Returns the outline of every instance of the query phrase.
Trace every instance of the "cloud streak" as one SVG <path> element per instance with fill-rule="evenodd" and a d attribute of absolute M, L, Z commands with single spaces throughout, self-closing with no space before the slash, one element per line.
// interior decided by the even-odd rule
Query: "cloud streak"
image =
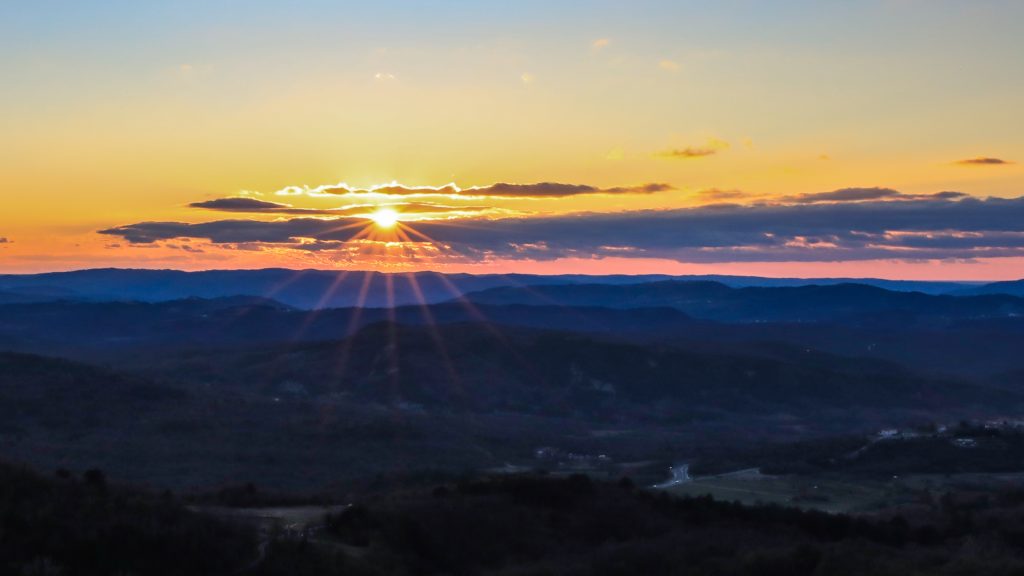
<path fill-rule="evenodd" d="M 654 156 L 669 159 L 693 159 L 711 156 L 729 148 L 730 144 L 726 141 L 711 137 L 705 145 L 701 146 L 694 146 L 679 148 L 673 148 L 656 153 Z"/>
<path fill-rule="evenodd" d="M 483 206 L 453 206 L 424 202 L 379 203 L 354 205 L 337 208 L 303 208 L 281 203 L 260 200 L 247 197 L 230 197 L 192 203 L 188 207 L 227 212 L 302 215 L 345 216 L 367 216 L 382 207 L 390 207 L 404 213 L 427 214 L 437 214 L 456 213 L 465 215 L 496 210 L 494 208 Z"/>
<path fill-rule="evenodd" d="M 462 188 L 453 183 L 440 186 L 409 186 L 397 183 L 386 184 L 364 188 L 354 187 L 344 183 L 314 187 L 290 186 L 276 192 L 276 196 L 293 196 L 302 195 L 322 197 L 327 196 L 361 196 L 372 195 L 395 196 L 438 196 L 472 198 L 561 198 L 584 195 L 612 195 L 649 194 L 674 190 L 673 186 L 663 183 L 650 183 L 633 186 L 602 188 L 588 185 L 543 182 L 530 184 L 497 183 L 486 186 Z"/>
<path fill-rule="evenodd" d="M 542 259 L 619 256 L 673 259 L 681 262 L 824 261 L 887 259 L 965 259 L 1024 255 L 1024 199 L 972 198 L 953 193 L 919 196 L 894 194 L 882 188 L 875 193 L 832 192 L 829 202 L 739 205 L 722 204 L 672 210 L 569 214 L 559 216 L 417 222 L 408 226 L 445 249 L 445 257 L 476 261 L 495 259 Z M 118 236 L 132 243 L 148 244 L 180 238 L 204 239 L 215 244 L 264 244 L 298 248 L 304 244 L 337 249 L 354 240 L 354 219 L 295 218 L 281 221 L 225 220 L 195 224 L 172 222 L 145 222 L 103 230 L 103 234 Z M 851 197 L 870 199 L 845 202 Z"/>
<path fill-rule="evenodd" d="M 874 187 L 870 188 L 845 188 L 827 192 L 809 193 L 780 197 L 776 202 L 781 203 L 809 204 L 835 202 L 891 201 L 913 201 L 948 200 L 966 197 L 966 193 L 949 191 L 930 194 L 905 194 L 890 188 Z"/>
<path fill-rule="evenodd" d="M 710 188 L 696 191 L 696 198 L 703 202 L 713 202 L 736 201 L 743 200 L 751 198 L 751 195 L 741 190 Z"/>
<path fill-rule="evenodd" d="M 956 161 L 955 163 L 959 165 L 972 166 L 983 166 L 1002 165 L 1013 164 L 1013 162 L 993 157 L 977 157 Z"/>
<path fill-rule="evenodd" d="M 695 195 L 696 200 L 706 203 L 742 203 L 763 206 L 840 203 L 930 201 L 953 200 L 968 197 L 964 192 L 947 191 L 929 194 L 906 194 L 890 188 L 876 187 L 853 187 L 824 192 L 806 193 L 782 196 L 772 196 L 748 193 L 740 190 L 707 189 L 698 191 Z"/>

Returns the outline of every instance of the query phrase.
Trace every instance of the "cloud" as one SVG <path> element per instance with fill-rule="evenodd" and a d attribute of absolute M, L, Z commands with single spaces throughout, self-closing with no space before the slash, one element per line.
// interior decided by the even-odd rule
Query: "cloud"
<path fill-rule="evenodd" d="M 710 138 L 705 145 L 699 146 L 680 148 L 674 148 L 659 152 L 654 155 L 657 157 L 675 159 L 690 159 L 711 156 L 730 147 L 730 144 L 726 141 L 715 138 Z"/>
<path fill-rule="evenodd" d="M 0 237 L 0 244 L 4 244 L 9 243 L 11 242 L 5 237 Z"/>
<path fill-rule="evenodd" d="M 521 74 L 520 78 L 523 84 L 528 85 L 533 84 L 536 80 L 535 76 L 527 72 Z"/>
<path fill-rule="evenodd" d="M 781 197 L 773 202 L 782 203 L 809 204 L 831 202 L 856 202 L 882 200 L 899 201 L 922 200 L 947 200 L 965 197 L 966 193 L 949 191 L 930 194 L 904 194 L 894 189 L 877 187 L 870 188 L 847 188 L 826 192 L 801 194 Z"/>
<path fill-rule="evenodd" d="M 192 203 L 188 207 L 225 211 L 252 212 L 282 212 L 286 213 L 294 209 L 289 205 L 266 201 L 245 197 L 232 197 Z"/>
<path fill-rule="evenodd" d="M 651 183 L 645 185 L 629 187 L 618 187 L 601 190 L 600 193 L 607 194 L 650 194 L 654 193 L 674 190 L 673 186 L 662 183 Z"/>
<path fill-rule="evenodd" d="M 599 194 L 613 195 L 620 194 L 647 194 L 675 190 L 671 185 L 663 183 L 650 183 L 634 186 L 603 188 L 588 185 L 543 182 L 530 184 L 497 183 L 485 186 L 462 188 L 454 184 L 448 184 L 441 186 L 410 186 L 394 183 L 364 188 L 353 187 L 346 184 L 327 185 L 314 188 L 291 186 L 274 193 L 279 196 L 307 195 L 312 196 L 358 196 L 373 195 L 396 196 L 439 196 L 471 198 L 560 198 L 573 196 Z"/>
<path fill-rule="evenodd" d="M 902 194 L 898 191 L 887 188 L 873 187 L 875 188 L 846 188 L 828 192 L 808 193 L 784 197 L 780 200 L 785 202 L 800 203 L 835 202 L 852 202 L 870 200 L 878 200 L 896 197 Z"/>
<path fill-rule="evenodd" d="M 607 47 L 610 43 L 610 39 L 606 38 L 599 38 L 601 39 L 594 40 L 591 45 L 593 49 L 598 50 Z"/>
<path fill-rule="evenodd" d="M 286 214 L 297 215 L 314 215 L 347 216 L 367 215 L 382 207 L 392 207 L 404 212 L 423 214 L 456 213 L 473 213 L 495 210 L 485 206 L 453 206 L 423 202 L 378 203 L 353 205 L 337 208 L 298 208 L 287 204 L 265 201 L 247 197 L 230 197 L 192 203 L 188 207 L 214 210 L 225 212 Z"/>
<path fill-rule="evenodd" d="M 927 194 L 906 194 L 893 189 L 880 187 L 852 187 L 824 192 L 805 193 L 782 196 L 772 196 L 738 190 L 707 189 L 698 191 L 695 195 L 697 200 L 706 203 L 729 201 L 760 206 L 770 206 L 835 203 L 932 201 L 960 199 L 969 196 L 964 192 L 949 191 Z"/>
<path fill-rule="evenodd" d="M 455 225 L 442 221 L 410 222 L 409 227 L 435 240 L 434 247 L 444 247 L 445 257 L 476 261 L 495 259 L 552 259 L 564 257 L 630 257 L 665 258 L 685 262 L 786 261 L 838 261 L 884 259 L 916 260 L 981 258 L 1024 255 L 1024 197 L 1014 199 L 958 197 L 925 194 L 923 199 L 893 201 L 891 193 L 880 200 L 786 204 L 710 205 L 693 208 L 606 213 L 583 213 L 556 216 L 461 220 Z M 366 221 L 356 219 L 297 218 L 279 221 L 225 220 L 194 224 L 175 222 L 144 222 L 100 231 L 136 243 L 146 244 L 183 238 L 203 239 L 218 244 L 268 245 L 297 248 L 304 244 L 315 243 L 340 249 L 357 232 L 350 224 Z"/>
<path fill-rule="evenodd" d="M 990 157 L 977 157 L 957 161 L 954 163 L 959 165 L 974 166 L 1001 165 L 1014 164 L 1012 162 L 998 158 Z"/>
<path fill-rule="evenodd" d="M 697 199 L 702 201 L 719 202 L 719 201 L 748 199 L 752 195 L 740 190 L 726 190 L 714 188 L 700 190 L 696 193 Z"/>
<path fill-rule="evenodd" d="M 672 149 L 660 152 L 658 156 L 662 157 L 684 159 L 695 158 L 709 156 L 716 154 L 719 150 L 711 148 L 699 148 L 687 147 L 689 148 L 676 149 Z"/>
<path fill-rule="evenodd" d="M 663 59 L 659 61 L 658 66 L 661 69 L 667 71 L 672 72 L 679 71 L 680 65 L 674 61 L 667 59 Z"/>

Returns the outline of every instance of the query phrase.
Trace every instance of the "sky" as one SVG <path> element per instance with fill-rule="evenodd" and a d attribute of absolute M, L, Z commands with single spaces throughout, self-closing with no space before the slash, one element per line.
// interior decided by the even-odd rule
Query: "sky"
<path fill-rule="evenodd" d="M 267 267 L 561 273 L 698 273 L 998 280 L 1024 277 L 1024 39 L 1024 3 L 1009 0 L 623 1 L 202 1 L 37 1 L 0 3 L 0 272 L 17 273 L 100 267 L 203 269 Z"/>

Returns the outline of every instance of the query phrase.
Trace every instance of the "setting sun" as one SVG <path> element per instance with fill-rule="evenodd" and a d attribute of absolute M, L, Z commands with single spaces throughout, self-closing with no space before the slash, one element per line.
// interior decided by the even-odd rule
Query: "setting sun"
<path fill-rule="evenodd" d="M 386 228 L 391 228 L 396 224 L 399 218 L 398 212 L 390 208 L 381 208 L 368 216 L 376 223 L 377 227 Z"/>

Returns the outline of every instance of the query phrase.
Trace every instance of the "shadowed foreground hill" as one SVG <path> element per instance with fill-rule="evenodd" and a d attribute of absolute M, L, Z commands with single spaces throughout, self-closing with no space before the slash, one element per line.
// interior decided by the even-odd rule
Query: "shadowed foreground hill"
<path fill-rule="evenodd" d="M 506 454 L 487 451 L 485 438 L 505 430 L 506 443 L 525 451 L 518 436 L 526 429 L 532 436 L 550 434 L 550 428 L 533 431 L 529 422 L 483 422 L 426 414 L 406 414 L 399 410 L 369 403 L 289 395 L 246 387 L 242 381 L 234 380 L 235 387 L 210 387 L 182 377 L 171 379 L 151 378 L 64 360 L 24 354 L 0 353 L 0 457 L 28 463 L 46 470 L 100 468 L 115 477 L 135 483 L 178 489 L 250 482 L 277 488 L 316 490 L 335 484 L 363 482 L 383 473 L 403 474 L 413 471 L 435 470 L 458 471 L 497 465 Z"/>
<path fill-rule="evenodd" d="M 191 396 L 180 388 L 157 383 L 145 378 L 117 373 L 110 370 L 64 360 L 30 355 L 0 352 L 0 432 L 10 440 L 40 430 L 63 434 L 80 434 L 92 431 L 119 429 L 125 434 L 146 417 L 165 417 L 187 408 L 192 402 Z"/>
<path fill-rule="evenodd" d="M 255 533 L 190 512 L 169 497 L 159 498 L 148 493 L 109 486 L 102 471 L 92 470 L 79 477 L 66 472 L 52 479 L 44 478 L 26 470 L 0 463 L 0 574 L 21 575 L 101 576 L 126 574 L 180 576 L 185 574 L 219 576 L 233 573 L 245 566 L 257 554 Z"/>
<path fill-rule="evenodd" d="M 267 394 L 338 395 L 360 401 L 397 405 L 415 405 L 427 410 L 545 414 L 571 414 L 611 421 L 660 421 L 669 422 L 730 414 L 787 414 L 816 420 L 823 409 L 855 413 L 859 409 L 924 414 L 1019 405 L 1021 399 L 1016 394 L 947 380 L 921 378 L 889 364 L 865 360 L 855 362 L 820 354 L 810 362 L 730 354 L 693 352 L 677 347 L 623 343 L 574 334 L 477 324 L 416 327 L 382 323 L 369 326 L 347 340 L 286 346 L 266 346 L 245 350 L 196 351 L 154 360 L 148 367 L 153 375 L 178 375 L 210 387 L 244 387 Z"/>
<path fill-rule="evenodd" d="M 748 439 L 783 440 L 819 434 L 859 432 L 911 421 L 945 421 L 1006 414 L 1022 404 L 1019 394 L 948 380 L 923 378 L 885 363 L 818 355 L 790 359 L 698 352 L 672 346 L 629 344 L 573 334 L 472 323 L 420 328 L 384 323 L 367 327 L 351 338 L 326 342 L 140 352 L 122 360 L 116 371 L 51 358 L 9 353 L 0 355 L 0 441 L 5 455 L 49 469 L 101 467 L 117 477 L 158 486 L 204 486 L 252 481 L 267 487 L 315 490 L 328 485 L 349 486 L 386 474 L 454 473 L 513 464 L 537 467 L 536 448 L 552 445 L 567 452 L 608 455 L 616 462 L 673 459 Z"/>
<path fill-rule="evenodd" d="M 805 354 L 804 349 L 822 347 L 842 354 L 879 356 L 917 368 L 943 367 L 943 357 L 986 377 L 986 368 L 1009 375 L 1020 366 L 1013 350 L 1023 334 L 1014 318 L 1000 317 L 929 331 L 884 330 L 880 327 L 760 323 L 744 326 L 696 321 L 674 308 L 615 309 L 551 306 L 439 304 L 427 308 L 298 310 L 259 298 L 239 297 L 210 300 L 194 299 L 160 303 L 43 303 L 0 306 L 0 341 L 12 349 L 60 354 L 146 369 L 161 365 L 164 379 L 207 377 L 230 387 L 241 382 L 250 390 L 286 393 L 289 388 L 320 394 L 332 390 L 368 400 L 405 402 L 470 410 L 532 406 L 542 411 L 626 409 L 639 403 L 679 401 L 698 411 L 802 410 L 808 406 L 907 408 L 929 409 L 984 404 L 999 394 L 976 387 L 961 395 L 962 389 L 937 379 L 926 386 L 906 383 L 921 380 L 882 362 Z M 884 298 L 938 298 L 858 286 L 823 287 L 826 301 L 845 291 L 881 293 Z M 412 326 L 364 329 L 348 342 L 336 341 L 367 324 L 391 318 Z M 542 338 L 536 328 L 573 331 L 581 335 Z M 693 290 L 692 283 L 663 283 L 656 290 Z M 724 293 L 721 303 L 743 291 L 712 285 L 703 287 Z M 639 344 L 601 341 L 600 335 L 628 336 Z M 619 287 L 573 286 L 550 288 L 609 291 Z M 330 340 L 325 344 L 290 345 L 288 341 Z M 773 288 L 763 293 L 776 294 L 805 289 Z M 193 349 L 184 365 L 175 364 L 186 349 Z M 786 343 L 790 349 L 768 346 L 769 342 Z M 824 314 L 812 298 L 807 306 Z M 676 347 L 649 344 L 676 341 Z M 653 285 L 628 287 L 648 291 Z M 970 304 L 970 298 L 949 298 Z"/>

